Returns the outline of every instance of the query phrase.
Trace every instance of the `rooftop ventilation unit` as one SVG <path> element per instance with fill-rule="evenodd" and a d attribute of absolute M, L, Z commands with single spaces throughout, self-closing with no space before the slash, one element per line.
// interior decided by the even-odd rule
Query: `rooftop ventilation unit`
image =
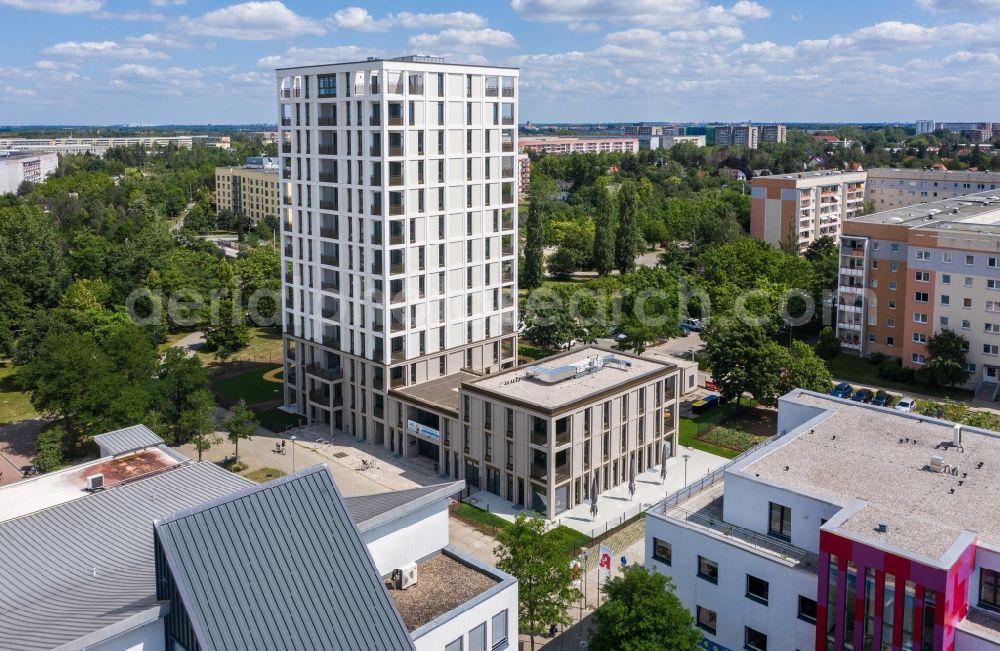
<path fill-rule="evenodd" d="M 547 384 L 555 384 L 570 379 L 597 372 L 606 366 L 615 366 L 624 371 L 632 366 L 632 362 L 612 355 L 600 356 L 595 355 L 580 361 L 553 368 L 541 366 L 531 366 L 525 370 L 525 377 Z"/>
<path fill-rule="evenodd" d="M 103 474 L 100 473 L 92 475 L 86 477 L 86 490 L 93 492 L 101 490 L 104 488 L 104 478 Z"/>
<path fill-rule="evenodd" d="M 391 577 L 394 588 L 398 590 L 405 590 L 417 583 L 417 564 L 412 562 L 408 564 L 393 570 Z"/>
<path fill-rule="evenodd" d="M 879 522 L 877 525 L 877 531 L 880 533 L 887 533 L 889 528 L 889 524 L 886 522 Z"/>
<path fill-rule="evenodd" d="M 931 456 L 928 466 L 931 471 L 938 472 L 944 472 L 946 466 L 944 462 L 944 457 L 937 455 L 933 455 L 935 456 Z"/>

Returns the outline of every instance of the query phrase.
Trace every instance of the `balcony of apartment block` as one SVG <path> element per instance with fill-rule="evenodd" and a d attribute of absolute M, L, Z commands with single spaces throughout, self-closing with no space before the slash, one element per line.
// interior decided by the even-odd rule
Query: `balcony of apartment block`
<path fill-rule="evenodd" d="M 505 189 L 501 194 L 501 203 L 506 204 L 513 203 L 513 189 Z"/>
<path fill-rule="evenodd" d="M 862 347 L 860 339 L 853 339 L 841 338 L 840 344 L 842 348 L 846 348 L 852 350 L 856 350 L 860 351 Z"/>
<path fill-rule="evenodd" d="M 290 142 L 286 142 L 281 144 L 281 152 L 290 154 L 292 151 L 292 147 Z"/>
<path fill-rule="evenodd" d="M 406 299 L 405 295 L 405 291 L 399 291 L 390 293 L 390 304 L 404 303 Z"/>
<path fill-rule="evenodd" d="M 843 275 L 859 277 L 864 275 L 864 268 L 863 264 L 848 264 L 844 265 L 842 262 L 842 266 L 839 269 L 839 273 Z"/>
<path fill-rule="evenodd" d="M 280 92 L 281 99 L 297 98 L 301 96 L 301 88 L 283 88 Z"/>
<path fill-rule="evenodd" d="M 322 253 L 320 256 L 320 262 L 322 265 L 333 266 L 339 266 L 339 255 L 334 254 L 330 253 Z"/>
<path fill-rule="evenodd" d="M 282 169 L 282 178 L 288 180 L 292 179 L 292 172 L 291 168 L 287 167 L 286 167 Z"/>
<path fill-rule="evenodd" d="M 554 467 L 554 483 L 559 484 L 571 478 L 572 474 L 569 464 L 565 464 Z M 548 478 L 548 469 L 544 466 L 536 464 L 532 464 L 530 472 L 531 478 L 539 481 L 546 482 Z"/>
<path fill-rule="evenodd" d="M 730 524 L 723 519 L 723 483 L 715 483 L 705 490 L 696 493 L 696 488 L 689 489 L 694 493 L 681 503 L 666 503 L 648 512 L 653 516 L 675 525 L 696 531 L 763 557 L 776 560 L 804 571 L 815 573 L 818 567 L 818 555 L 762 533 Z"/>
<path fill-rule="evenodd" d="M 343 370 L 341 367 L 333 366 L 329 366 L 318 364 L 310 364 L 305 366 L 306 372 L 310 375 L 315 376 L 328 381 L 337 381 L 343 379 Z"/>
<path fill-rule="evenodd" d="M 339 311 L 337 307 L 332 305 L 324 305 L 321 310 L 321 314 L 323 318 L 333 320 L 338 319 Z"/>
<path fill-rule="evenodd" d="M 547 426 L 543 423 L 539 423 L 533 427 L 530 433 L 530 444 L 538 446 L 548 446 L 549 438 Z"/>
<path fill-rule="evenodd" d="M 374 113 L 369 116 L 368 124 L 372 127 L 376 127 L 381 126 L 382 121 L 381 120 L 381 115 L 378 113 Z"/>
<path fill-rule="evenodd" d="M 320 288 L 322 291 L 333 292 L 340 292 L 340 286 L 339 281 L 329 278 L 323 277 L 320 283 Z"/>
<path fill-rule="evenodd" d="M 342 396 L 337 396 L 321 391 L 316 390 L 309 393 L 309 397 L 310 401 L 318 405 L 326 407 L 339 407 L 343 405 L 343 400 Z"/>
<path fill-rule="evenodd" d="M 390 275 L 396 275 L 405 273 L 405 262 L 395 262 L 389 264 L 389 271 Z"/>
<path fill-rule="evenodd" d="M 514 307 L 515 303 L 513 298 L 512 293 L 504 291 L 501 303 L 501 309 L 506 309 Z"/>
<path fill-rule="evenodd" d="M 388 178 L 389 178 L 389 187 L 395 187 L 404 185 L 404 179 L 403 175 L 399 174 L 400 175 L 394 175 L 390 174 Z"/>
<path fill-rule="evenodd" d="M 390 362 L 393 363 L 403 362 L 406 358 L 406 354 L 405 349 L 399 348 L 401 349 L 392 349 L 390 356 Z"/>
<path fill-rule="evenodd" d="M 513 140 L 504 139 L 501 143 L 501 151 L 508 153 L 514 151 Z"/>
<path fill-rule="evenodd" d="M 381 187 L 382 183 L 382 177 L 380 173 L 376 174 L 371 174 L 369 177 L 369 185 L 376 187 Z"/>
<path fill-rule="evenodd" d="M 509 83 L 504 83 L 501 89 L 503 97 L 514 97 L 515 93 L 513 82 Z"/>
<path fill-rule="evenodd" d="M 322 127 L 326 127 L 337 126 L 337 120 L 335 115 L 329 114 L 323 114 L 321 113 L 318 117 L 318 126 Z"/>
<path fill-rule="evenodd" d="M 396 126 L 404 126 L 404 120 L 401 109 L 397 112 L 393 112 L 391 108 L 387 118 L 387 125 L 391 127 Z"/>
<path fill-rule="evenodd" d="M 283 275 L 285 283 L 289 284 L 293 283 L 293 276 L 292 272 L 285 272 L 284 277 Z"/>
<path fill-rule="evenodd" d="M 396 230 L 391 227 L 390 228 L 389 242 L 390 246 L 397 245 L 401 245 L 405 243 L 405 235 L 402 230 L 402 228 Z"/>
<path fill-rule="evenodd" d="M 862 329 L 862 323 L 860 320 L 856 320 L 838 319 L 837 324 L 838 329 L 851 330 L 860 332 Z"/>
<path fill-rule="evenodd" d="M 398 157 L 404 155 L 404 149 L 401 143 L 396 145 L 390 144 L 388 148 L 388 155 L 392 157 Z"/>
<path fill-rule="evenodd" d="M 324 333 L 321 339 L 321 342 L 323 346 L 337 350 L 341 349 L 340 348 L 340 339 L 339 335 L 327 333 Z"/>
<path fill-rule="evenodd" d="M 838 312 L 851 313 L 861 313 L 863 310 L 863 301 L 860 296 L 854 300 L 844 300 L 842 299 L 838 301 L 837 306 Z"/>
<path fill-rule="evenodd" d="M 291 126 L 293 120 L 289 117 L 284 117 L 282 118 L 281 119 L 281 126 Z"/>
<path fill-rule="evenodd" d="M 372 79 L 368 85 L 368 89 L 369 93 L 373 95 L 377 95 L 381 93 L 382 89 L 380 82 L 376 79 Z M 364 94 L 363 85 L 361 92 L 356 94 Z"/>
<path fill-rule="evenodd" d="M 336 145 L 329 143 L 320 143 L 318 146 L 318 153 L 321 155 L 337 155 Z"/>
<path fill-rule="evenodd" d="M 487 83 L 485 87 L 485 97 L 499 97 L 499 88 L 497 84 L 491 84 Z"/>
<path fill-rule="evenodd" d="M 320 209 L 325 210 L 334 211 L 338 210 L 338 204 L 336 200 L 332 199 L 320 199 L 319 204 Z"/>
<path fill-rule="evenodd" d="M 501 249 L 501 256 L 512 256 L 514 253 L 514 247 L 513 242 L 503 242 Z"/>
<path fill-rule="evenodd" d="M 408 80 L 408 91 L 410 95 L 424 95 L 424 85 L 422 79 L 416 79 L 412 78 Z"/>
<path fill-rule="evenodd" d="M 389 207 L 389 215 L 394 216 L 400 215 L 404 214 L 404 207 L 401 199 L 400 201 L 390 202 Z"/>
<path fill-rule="evenodd" d="M 843 256 L 862 257 L 865 255 L 865 251 L 863 247 L 851 247 L 845 246 L 841 248 L 840 255 Z"/>
<path fill-rule="evenodd" d="M 293 254 L 293 249 L 292 245 L 289 244 L 284 247 L 284 255 L 287 257 L 291 257 Z"/>
<path fill-rule="evenodd" d="M 390 319 L 390 332 L 400 332 L 405 331 L 406 327 L 405 316 L 393 314 Z"/>
<path fill-rule="evenodd" d="M 338 176 L 336 172 L 330 171 L 325 171 L 321 168 L 318 176 L 320 182 L 327 183 L 338 183 Z"/>

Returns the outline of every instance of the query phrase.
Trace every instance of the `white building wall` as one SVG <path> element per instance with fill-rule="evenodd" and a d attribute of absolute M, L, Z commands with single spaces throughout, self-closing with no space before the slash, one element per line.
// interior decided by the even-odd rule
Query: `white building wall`
<path fill-rule="evenodd" d="M 450 643 L 462 637 L 462 651 L 469 650 L 469 632 L 481 624 L 486 623 L 486 649 L 492 649 L 500 640 L 494 640 L 491 628 L 492 617 L 503 610 L 507 611 L 507 649 L 518 649 L 518 623 L 517 584 L 513 583 L 482 602 L 477 604 L 466 610 L 458 609 L 443 616 L 440 624 L 425 631 L 418 637 L 413 637 L 417 651 L 441 651 Z"/>
<path fill-rule="evenodd" d="M 449 544 L 448 529 L 448 500 L 437 500 L 404 517 L 362 533 L 362 538 L 369 550 L 381 575 L 387 575 L 394 569 L 430 555 Z"/>
<path fill-rule="evenodd" d="M 165 635 L 162 619 L 157 619 L 141 627 L 134 629 L 114 638 L 92 645 L 85 645 L 86 651 L 165 651 Z"/>
<path fill-rule="evenodd" d="M 794 651 L 814 648 L 815 625 L 798 618 L 798 599 L 800 595 L 816 600 L 817 575 L 793 568 L 696 530 L 655 517 L 646 517 L 646 567 L 670 576 L 676 588 L 676 594 L 694 617 L 697 605 L 716 612 L 716 634 L 705 633 L 706 639 L 733 650 L 744 648 L 745 627 L 749 626 L 767 635 L 769 651 Z M 767 605 L 746 597 L 747 573 L 769 582 L 769 596 Z M 698 555 L 718 563 L 718 583 L 712 583 L 698 576 Z M 669 566 L 653 558 L 653 537 L 672 545 L 672 562 Z"/>

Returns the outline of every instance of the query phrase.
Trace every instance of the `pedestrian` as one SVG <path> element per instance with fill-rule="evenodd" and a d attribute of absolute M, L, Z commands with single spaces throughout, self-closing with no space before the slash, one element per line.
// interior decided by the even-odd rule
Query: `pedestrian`
<path fill-rule="evenodd" d="M 284 456 L 285 453 L 286 441 L 282 440 L 281 443 L 281 452 Z"/>
<path fill-rule="evenodd" d="M 552 639 L 556 636 L 557 630 L 557 626 L 555 623 L 551 624 L 550 623 L 549 631 L 549 635 Z"/>

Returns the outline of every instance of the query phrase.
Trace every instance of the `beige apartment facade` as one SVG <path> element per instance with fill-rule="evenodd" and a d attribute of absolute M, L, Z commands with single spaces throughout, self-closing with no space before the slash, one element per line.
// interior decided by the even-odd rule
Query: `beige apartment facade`
<path fill-rule="evenodd" d="M 865 172 L 818 171 L 754 177 L 751 181 L 751 220 L 750 235 L 780 247 L 803 253 L 812 242 L 824 236 L 839 237 L 844 223 L 862 213 L 864 205 Z"/>
<path fill-rule="evenodd" d="M 866 201 L 879 211 L 917 204 L 933 202 L 1000 188 L 1000 171 L 965 171 L 961 170 L 873 168 L 868 170 L 868 179 L 866 185 Z"/>
<path fill-rule="evenodd" d="M 279 218 L 279 173 L 277 169 L 246 167 L 218 167 L 215 173 L 216 187 L 215 194 L 218 211 L 229 210 L 238 215 L 245 215 L 250 218 L 252 224 L 256 225 L 266 217 Z"/>
<path fill-rule="evenodd" d="M 587 347 L 550 357 L 531 364 L 487 375 L 466 372 L 390 392 L 390 429 L 405 457 L 422 457 L 439 474 L 465 480 L 469 488 L 488 491 L 524 508 L 534 509 L 550 520 L 566 510 L 589 501 L 595 486 L 598 494 L 629 481 L 631 477 L 660 464 L 665 456 L 676 455 L 677 403 L 680 386 L 678 367 L 666 361 L 632 355 L 597 347 Z"/>

